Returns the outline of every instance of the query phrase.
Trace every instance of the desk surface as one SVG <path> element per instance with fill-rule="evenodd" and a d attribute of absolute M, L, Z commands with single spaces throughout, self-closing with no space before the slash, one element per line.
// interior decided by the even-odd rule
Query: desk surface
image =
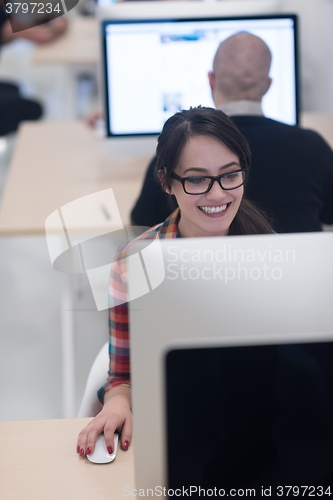
<path fill-rule="evenodd" d="M 333 113 L 306 112 L 301 115 L 300 125 L 305 128 L 308 128 L 316 131 L 321 134 L 331 147 L 333 150 Z"/>
<path fill-rule="evenodd" d="M 109 188 L 113 189 L 123 224 L 130 225 L 130 212 L 140 191 L 149 158 L 127 159 L 123 158 L 116 160 L 107 157 L 105 150 L 105 143 L 94 135 L 93 131 L 81 122 L 66 123 L 36 122 L 38 123 L 24 123 L 20 129 L 2 200 L 0 211 L 0 236 L 44 234 L 45 221 L 48 216 L 63 205 L 84 196 Z"/>
<path fill-rule="evenodd" d="M 123 500 L 123 486 L 134 488 L 134 474 L 133 451 L 132 447 L 126 452 L 119 450 L 114 462 L 107 464 L 99 465 L 93 464 L 85 458 L 80 458 L 76 452 L 76 442 L 79 431 L 87 424 L 90 419 L 64 419 L 58 420 L 24 421 L 0 422 L 1 449 L 0 460 L 0 480 L 1 490 L 0 497 L 7 500 L 86 500 Z"/>
<path fill-rule="evenodd" d="M 100 48 L 99 45 L 99 26 L 98 21 L 94 18 L 86 18 L 81 16 L 71 18 L 68 32 L 50 44 L 37 46 L 35 52 L 33 59 L 34 63 L 41 64 L 90 65 L 95 64 L 99 61 Z"/>
<path fill-rule="evenodd" d="M 125 226 L 130 224 L 130 212 L 140 191 L 146 169 L 150 158 L 112 160 L 105 155 L 105 143 L 95 137 L 94 133 L 82 122 L 63 123 L 39 122 L 23 124 L 20 130 L 5 188 L 0 209 L 0 235 L 33 235 L 44 234 L 45 220 L 51 213 L 63 205 L 84 196 L 109 188 L 113 189 L 122 220 Z M 303 113 L 301 125 L 316 130 L 322 135 L 333 148 L 333 114 Z"/>

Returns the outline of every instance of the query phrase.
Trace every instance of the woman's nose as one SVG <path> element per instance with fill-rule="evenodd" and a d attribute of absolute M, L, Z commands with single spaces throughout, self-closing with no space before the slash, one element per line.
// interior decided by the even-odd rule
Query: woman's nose
<path fill-rule="evenodd" d="M 226 191 L 222 189 L 222 188 L 217 180 L 213 183 L 211 190 L 210 188 L 210 190 L 206 195 L 207 198 L 212 200 L 213 199 L 220 199 L 218 200 L 225 198 L 226 194 Z"/>

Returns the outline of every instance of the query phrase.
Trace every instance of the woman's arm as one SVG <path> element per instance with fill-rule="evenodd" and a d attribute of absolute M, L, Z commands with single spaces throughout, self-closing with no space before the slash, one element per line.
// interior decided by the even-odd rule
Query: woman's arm
<path fill-rule="evenodd" d="M 121 434 L 121 444 L 125 451 L 129 447 L 132 437 L 132 422 L 129 353 L 129 324 L 126 281 L 124 277 L 126 266 L 120 257 L 112 266 L 110 285 L 112 297 L 110 301 L 113 306 L 109 309 L 110 343 L 109 349 L 110 355 L 109 377 L 106 384 L 99 390 L 98 397 L 104 405 L 100 413 L 80 432 L 77 443 L 77 451 L 80 455 L 91 454 L 94 450 L 97 436 L 103 431 L 107 447 L 109 452 L 114 449 L 114 433 L 117 429 Z"/>

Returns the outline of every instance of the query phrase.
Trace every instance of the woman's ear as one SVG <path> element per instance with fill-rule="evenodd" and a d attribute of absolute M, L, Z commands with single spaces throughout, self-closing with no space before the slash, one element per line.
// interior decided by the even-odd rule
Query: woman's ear
<path fill-rule="evenodd" d="M 166 174 L 165 170 L 159 170 L 158 173 L 158 177 L 160 182 L 163 189 L 167 194 L 171 195 L 173 194 L 171 189 L 168 188 L 166 182 Z"/>

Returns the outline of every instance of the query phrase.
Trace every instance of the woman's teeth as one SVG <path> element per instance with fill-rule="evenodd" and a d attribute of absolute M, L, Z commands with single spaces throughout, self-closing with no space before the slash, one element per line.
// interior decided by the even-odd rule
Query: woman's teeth
<path fill-rule="evenodd" d="M 228 205 L 226 204 L 221 206 L 215 207 L 213 207 L 199 206 L 200 210 L 205 211 L 203 212 L 211 214 L 214 213 L 219 213 L 225 210 L 227 210 L 226 209 Z"/>

